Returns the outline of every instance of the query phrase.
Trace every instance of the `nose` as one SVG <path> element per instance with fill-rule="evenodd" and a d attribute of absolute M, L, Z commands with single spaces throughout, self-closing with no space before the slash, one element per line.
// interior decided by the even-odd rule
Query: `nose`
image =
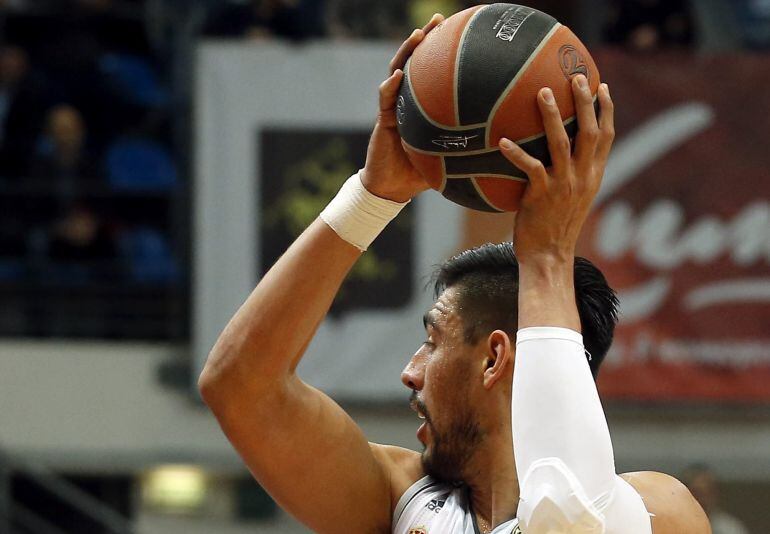
<path fill-rule="evenodd" d="M 417 352 L 406 365 L 401 374 L 401 381 L 407 388 L 418 391 L 423 389 L 424 384 L 424 373 L 425 369 L 424 360 Z"/>

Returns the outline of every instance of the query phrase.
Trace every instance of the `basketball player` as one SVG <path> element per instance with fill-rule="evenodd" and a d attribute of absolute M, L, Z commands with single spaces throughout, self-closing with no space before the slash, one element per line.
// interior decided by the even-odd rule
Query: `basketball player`
<path fill-rule="evenodd" d="M 601 113 L 597 120 L 584 76 L 575 77 L 572 86 L 580 129 L 573 154 L 551 91 L 543 88 L 537 96 L 554 165 L 548 170 L 505 138 L 499 146 L 508 159 L 528 174 L 529 182 L 515 226 L 516 258 L 509 243 L 465 252 L 443 264 L 437 276 L 438 300 L 425 316 L 426 339 L 405 367 L 401 380 L 411 392 L 412 406 L 424 421 L 418 431 L 423 453 L 368 442 L 350 417 L 326 395 L 300 380 L 294 371 L 346 275 L 364 249 L 408 201 L 427 187 L 403 152 L 396 129 L 395 102 L 404 63 L 419 41 L 443 19 L 438 15 L 405 41 L 390 64 L 392 74 L 380 87 L 380 110 L 363 171 L 347 180 L 340 193 L 273 266 L 226 327 L 212 351 L 199 382 L 202 396 L 257 480 L 282 507 L 314 531 L 322 533 L 469 534 L 558 534 L 705 534 L 711 532 L 702 509 L 682 484 L 667 475 L 651 472 L 616 475 L 609 433 L 592 375 L 609 347 L 616 317 L 616 300 L 600 272 L 587 261 L 574 259 L 575 243 L 599 186 L 613 138 L 613 106 L 606 85 L 599 89 Z M 377 357 L 378 347 L 366 344 L 366 332 L 361 332 L 360 350 Z"/>

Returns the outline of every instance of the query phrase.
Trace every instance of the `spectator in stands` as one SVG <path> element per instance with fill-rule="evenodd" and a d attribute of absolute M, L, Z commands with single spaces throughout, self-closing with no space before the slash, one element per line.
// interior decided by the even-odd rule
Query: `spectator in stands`
<path fill-rule="evenodd" d="M 692 465 L 686 469 L 682 475 L 681 479 L 701 505 L 707 514 L 711 523 L 713 534 L 749 534 L 747 529 L 740 520 L 724 511 L 720 506 L 720 494 L 718 484 L 712 471 L 706 465 Z"/>
<path fill-rule="evenodd" d="M 77 109 L 67 104 L 59 104 L 51 109 L 47 115 L 45 132 L 40 141 L 38 152 L 31 165 L 31 177 L 50 186 L 55 193 L 56 209 L 49 231 L 48 254 L 52 261 L 80 262 L 84 261 L 114 259 L 116 248 L 107 224 L 91 209 L 83 199 L 88 190 L 93 188 L 98 177 L 97 168 L 87 148 L 87 131 L 84 119 Z"/>
<path fill-rule="evenodd" d="M 451 0 L 435 2 L 428 0 L 420 0 L 416 2 L 408 0 L 391 0 L 387 2 L 362 2 L 358 0 L 329 0 L 327 5 L 329 26 L 330 33 L 336 38 L 375 39 L 386 39 L 401 40 L 404 34 L 408 34 L 412 27 L 410 19 L 418 17 L 424 17 L 424 13 L 430 11 L 427 18 L 421 18 L 420 27 L 434 12 L 452 13 L 458 3 Z M 431 4 L 425 8 L 423 4 Z"/>
<path fill-rule="evenodd" d="M 14 46 L 2 46 L 0 50 L 0 176 L 20 176 L 26 172 L 37 134 L 42 124 L 45 105 L 44 83 L 32 71 L 27 53 L 22 48 Z"/>
<path fill-rule="evenodd" d="M 204 35 L 215 37 L 235 38 L 242 37 L 257 39 L 282 38 L 300 40 L 316 37 L 322 37 L 326 34 L 325 13 L 325 2 L 321 0 L 252 0 L 244 3 L 224 2 L 212 11 L 204 28 Z"/>
<path fill-rule="evenodd" d="M 79 194 L 82 185 L 94 181 L 97 177 L 93 160 L 87 149 L 86 142 L 87 133 L 84 119 L 78 110 L 68 104 L 60 104 L 51 109 L 47 115 L 45 133 L 40 140 L 37 153 L 31 164 L 31 178 L 50 184 L 58 194 L 60 208 L 67 210 Z"/>
<path fill-rule="evenodd" d="M 83 203 L 76 205 L 62 218 L 54 223 L 51 233 L 48 248 L 49 258 L 55 262 L 90 262 L 112 260 L 116 258 L 116 246 L 114 238 L 107 224 L 98 217 L 96 213 Z"/>
<path fill-rule="evenodd" d="M 622 45 L 634 51 L 652 51 L 664 48 L 692 46 L 693 40 L 693 20 L 687 0 L 612 0 L 605 32 L 606 42 Z"/>
<path fill-rule="evenodd" d="M 32 6 L 32 0 L 0 0 L 0 10 L 18 10 L 27 8 Z"/>

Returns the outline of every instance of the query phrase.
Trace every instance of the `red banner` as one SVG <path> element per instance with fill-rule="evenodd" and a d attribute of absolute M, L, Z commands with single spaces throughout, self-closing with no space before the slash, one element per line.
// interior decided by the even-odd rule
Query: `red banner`
<path fill-rule="evenodd" d="M 597 55 L 597 62 L 616 102 L 617 139 L 596 211 L 587 225 L 580 252 L 598 263 L 621 296 L 622 313 L 613 348 L 601 373 L 600 388 L 605 398 L 665 401 L 708 400 L 770 402 L 770 145 L 767 140 L 770 130 L 770 57 L 740 55 L 702 58 L 689 55 L 635 56 L 611 52 Z"/>

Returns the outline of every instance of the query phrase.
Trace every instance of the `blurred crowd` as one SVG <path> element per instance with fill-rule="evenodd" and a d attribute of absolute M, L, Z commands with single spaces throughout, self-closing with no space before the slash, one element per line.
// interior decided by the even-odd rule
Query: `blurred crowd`
<path fill-rule="evenodd" d="M 649 51 L 693 46 L 711 40 L 712 35 L 725 46 L 748 48 L 767 48 L 770 44 L 770 0 L 578 0 L 567 2 L 552 0 L 529 0 L 523 3 L 551 14 L 586 37 L 585 26 L 598 27 L 592 22 L 586 23 L 587 19 L 600 19 L 599 31 L 588 40 L 602 42 L 636 51 Z M 255 39 L 279 38 L 297 40 L 320 38 L 347 39 L 371 38 L 400 39 L 414 27 L 420 26 L 435 12 L 450 14 L 482 2 L 471 0 L 390 0 L 386 2 L 367 2 L 360 0 L 231 0 L 212 3 L 204 32 L 206 36 L 224 38 L 241 37 Z"/>
<path fill-rule="evenodd" d="M 162 78 L 163 69 L 153 58 L 144 36 L 140 2 L 115 2 L 108 0 L 39 1 L 1 0 L 3 28 L 0 46 L 0 205 L 0 279 L 80 282 L 109 278 L 138 280 L 143 275 L 134 268 L 142 249 L 168 243 L 162 231 L 166 221 L 163 193 L 169 193 L 176 183 L 176 172 L 169 146 L 169 92 Z"/>
<path fill-rule="evenodd" d="M 400 39 L 436 12 L 449 14 L 478 3 L 473 0 L 389 0 L 383 3 L 360 0 L 0 0 L 0 290 L 59 285 L 127 284 L 183 287 L 189 206 L 181 181 L 189 158 L 189 140 L 179 143 L 179 130 L 189 129 L 189 102 L 179 102 L 190 95 L 171 74 L 186 62 L 147 37 L 157 13 L 172 13 L 168 20 L 185 21 L 184 13 L 203 13 L 192 25 L 195 38 L 303 41 L 317 39 Z M 696 47 L 709 23 L 702 6 L 720 28 L 726 27 L 725 9 L 743 30 L 740 46 L 758 48 L 770 44 L 770 0 L 529 0 L 525 3 L 550 13 L 592 40 L 641 52 Z M 597 24 L 594 8 L 602 14 Z M 0 320 L 0 333 L 7 330 Z"/>

